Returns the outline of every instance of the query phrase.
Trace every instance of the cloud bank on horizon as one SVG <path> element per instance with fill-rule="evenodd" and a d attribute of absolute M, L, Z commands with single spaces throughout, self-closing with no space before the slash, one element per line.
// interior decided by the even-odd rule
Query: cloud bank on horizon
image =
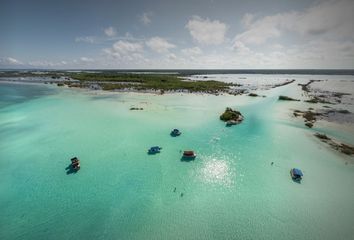
<path fill-rule="evenodd" d="M 134 0 L 125 3 L 109 0 L 99 1 L 88 1 L 83 4 L 78 1 L 59 1 L 55 3 L 39 0 L 32 1 L 15 0 L 2 2 L 0 10 L 0 68 L 4 68 L 107 69 L 138 69 L 210 68 L 247 69 L 314 68 L 319 69 L 354 68 L 354 1 L 350 0 L 279 1 L 275 0 L 242 2 L 227 0 L 209 2 L 200 0 L 180 2 L 168 1 L 153 1 L 148 3 Z"/>

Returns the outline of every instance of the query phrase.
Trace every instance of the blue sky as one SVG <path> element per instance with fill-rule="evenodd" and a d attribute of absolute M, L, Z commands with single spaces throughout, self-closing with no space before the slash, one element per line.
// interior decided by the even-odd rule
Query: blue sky
<path fill-rule="evenodd" d="M 118 1 L 106 0 L 98 1 L 2 0 L 0 4 L 0 68 L 55 68 L 59 69 L 82 68 L 107 68 L 122 69 L 133 68 L 156 69 L 191 68 L 230 68 L 234 69 L 279 68 L 354 68 L 354 1 L 350 0 L 279 1 L 275 0 L 253 1 L 212 0 L 168 1 Z"/>

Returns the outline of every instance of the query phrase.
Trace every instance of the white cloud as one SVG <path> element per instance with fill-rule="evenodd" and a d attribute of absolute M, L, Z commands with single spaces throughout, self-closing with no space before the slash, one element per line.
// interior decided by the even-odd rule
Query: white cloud
<path fill-rule="evenodd" d="M 116 29 L 113 27 L 111 26 L 105 29 L 104 30 L 105 35 L 109 37 L 114 37 L 117 33 Z"/>
<path fill-rule="evenodd" d="M 353 16 L 354 8 L 354 1 L 350 0 L 339 0 L 337 1 L 329 1 L 323 2 L 308 9 L 302 13 L 298 13 L 298 21 L 294 25 L 294 29 L 303 34 L 314 35 L 324 35 L 328 37 L 328 35 L 337 35 L 337 37 L 349 37 L 354 38 L 354 14 Z"/>
<path fill-rule="evenodd" d="M 255 16 L 253 14 L 247 13 L 243 16 L 243 17 L 241 21 L 244 27 L 246 27 L 246 28 L 250 27 L 251 24 L 254 19 Z"/>
<path fill-rule="evenodd" d="M 0 59 L 0 63 L 4 65 L 12 65 L 10 66 L 16 65 L 20 65 L 24 64 L 20 61 L 16 59 L 11 57 L 6 57 L 8 58 L 4 58 Z"/>
<path fill-rule="evenodd" d="M 212 21 L 207 18 L 208 19 L 202 19 L 201 17 L 197 16 L 193 16 L 188 22 L 185 27 L 188 29 L 193 39 L 199 43 L 207 45 L 217 45 L 223 43 L 225 39 L 225 35 L 228 28 L 226 24 L 221 22 L 217 20 Z"/>
<path fill-rule="evenodd" d="M 268 16 L 258 20 L 252 23 L 249 17 L 246 17 L 249 15 L 245 15 L 243 19 L 244 24 L 247 28 L 247 29 L 244 33 L 238 34 L 235 38 L 235 42 L 241 42 L 249 44 L 261 44 L 267 41 L 268 39 L 273 38 L 279 37 L 281 34 L 281 32 L 278 27 L 278 24 L 282 22 L 278 19 L 282 19 L 282 15 Z"/>
<path fill-rule="evenodd" d="M 186 55 L 187 56 L 195 56 L 200 55 L 202 54 L 202 50 L 198 47 L 192 47 L 194 48 L 189 48 L 183 49 L 181 50 L 182 54 Z"/>
<path fill-rule="evenodd" d="M 86 63 L 94 62 L 94 60 L 92 58 L 82 57 L 81 56 L 80 61 Z"/>
<path fill-rule="evenodd" d="M 235 41 L 232 47 L 235 50 L 240 54 L 243 55 L 251 53 L 251 50 L 242 43 L 244 42 L 239 41 Z"/>
<path fill-rule="evenodd" d="M 14 58 L 8 57 L 7 60 L 10 64 L 17 65 L 22 64 L 20 61 Z"/>
<path fill-rule="evenodd" d="M 354 43 L 350 41 L 340 43 L 336 41 L 312 40 L 314 41 L 307 42 L 303 44 L 294 45 L 285 47 L 280 45 L 271 45 L 262 49 L 265 51 L 257 51 L 247 47 L 241 42 L 235 42 L 234 47 L 234 55 L 230 57 L 230 61 L 236 61 L 238 68 L 242 63 L 246 67 L 258 66 L 256 68 L 335 68 L 354 68 Z"/>
<path fill-rule="evenodd" d="M 257 19 L 251 14 L 246 14 L 241 21 L 246 30 L 239 34 L 234 38 L 232 47 L 234 51 L 236 59 L 242 56 L 243 60 L 258 67 L 270 68 L 353 68 L 354 56 L 354 14 L 354 1 L 348 0 L 344 0 L 334 1 L 331 0 L 327 1 L 317 1 L 315 5 L 302 11 L 291 11 L 263 17 Z"/>
<path fill-rule="evenodd" d="M 121 40 L 113 44 L 111 48 L 102 49 L 104 54 L 100 64 L 107 68 L 133 68 L 131 67 L 138 68 L 143 68 L 148 64 L 149 60 L 144 57 L 143 52 L 144 54 L 143 44 L 138 42 L 134 42 L 124 41 Z"/>
<path fill-rule="evenodd" d="M 124 35 L 118 36 L 116 31 L 113 27 L 110 31 L 108 27 L 106 30 L 105 28 L 105 35 L 103 36 L 85 36 L 77 37 L 75 38 L 75 42 L 82 42 L 94 44 L 104 44 L 107 42 L 111 42 L 121 40 L 137 41 L 141 41 L 145 39 L 141 38 L 138 38 L 134 37 L 128 32 L 127 31 Z"/>
<path fill-rule="evenodd" d="M 33 61 L 30 61 L 29 60 L 28 65 L 32 67 L 45 68 L 51 68 L 59 66 L 60 64 L 45 60 L 37 60 Z"/>
<path fill-rule="evenodd" d="M 134 42 L 122 40 L 121 40 L 114 43 L 111 48 L 102 49 L 106 57 L 113 58 L 116 60 L 119 60 L 125 63 L 127 63 L 123 61 L 131 61 L 134 59 L 139 60 L 144 59 L 143 55 L 140 53 L 143 53 L 143 44 L 138 42 Z"/>
<path fill-rule="evenodd" d="M 140 17 L 140 21 L 145 25 L 149 25 L 151 22 L 151 18 L 153 14 L 152 12 L 144 12 Z"/>
<path fill-rule="evenodd" d="M 5 68 L 9 68 L 14 67 L 23 66 L 23 63 L 20 61 L 14 58 L 10 57 L 6 57 L 4 58 L 0 57 L 0 67 Z"/>
<path fill-rule="evenodd" d="M 126 54 L 130 52 L 139 52 L 143 50 L 143 48 L 142 44 L 138 43 L 137 43 L 126 41 L 121 40 L 113 44 L 113 50 L 117 52 L 122 54 Z"/>
<path fill-rule="evenodd" d="M 169 54 L 167 55 L 169 56 L 167 56 L 170 61 L 173 61 L 177 59 L 177 56 L 175 54 L 171 53 Z"/>
<path fill-rule="evenodd" d="M 165 39 L 160 37 L 152 37 L 154 38 L 150 38 L 147 42 L 146 40 L 146 45 L 154 51 L 160 53 L 166 53 L 171 49 L 176 47 L 174 44 L 170 43 Z"/>
<path fill-rule="evenodd" d="M 246 29 L 243 33 L 236 35 L 234 41 L 240 41 L 246 44 L 250 44 L 259 45 L 264 43 L 271 39 L 275 39 L 285 35 L 294 33 L 309 39 L 313 38 L 342 39 L 349 38 L 354 39 L 354 1 L 348 0 L 340 0 L 338 1 L 323 1 L 301 12 L 295 12 L 295 11 L 276 14 L 255 20 L 253 14 L 247 14 L 243 17 L 242 22 Z"/>
<path fill-rule="evenodd" d="M 96 43 L 96 38 L 93 36 L 83 36 L 81 37 L 77 37 L 75 38 L 75 42 L 81 42 L 92 43 Z"/>
<path fill-rule="evenodd" d="M 24 64 L 26 67 L 43 68 L 59 68 L 57 69 L 63 68 L 70 67 L 68 68 L 76 67 L 74 68 L 81 67 L 87 67 L 89 63 L 93 63 L 95 60 L 90 58 L 84 57 L 82 57 L 77 60 L 76 59 L 70 60 L 55 61 L 41 60 L 33 60 L 28 62 Z"/>

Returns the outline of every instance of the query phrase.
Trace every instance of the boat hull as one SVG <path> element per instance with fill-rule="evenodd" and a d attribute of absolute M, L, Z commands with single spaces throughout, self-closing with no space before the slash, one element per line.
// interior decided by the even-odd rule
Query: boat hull
<path fill-rule="evenodd" d="M 180 132 L 176 133 L 175 132 L 171 132 L 170 134 L 172 137 L 176 137 L 181 135 L 181 133 Z"/>
<path fill-rule="evenodd" d="M 181 159 L 181 161 L 190 161 L 195 160 L 195 159 L 197 155 L 195 154 L 193 155 L 183 155 Z"/>

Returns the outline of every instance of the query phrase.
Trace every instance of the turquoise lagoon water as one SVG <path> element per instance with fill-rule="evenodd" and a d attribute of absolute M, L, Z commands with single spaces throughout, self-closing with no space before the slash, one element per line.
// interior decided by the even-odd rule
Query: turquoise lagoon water
<path fill-rule="evenodd" d="M 267 98 L 250 98 L 246 96 L 221 96 L 174 94 L 159 96 L 148 94 L 126 93 L 105 93 L 65 89 L 43 85 L 0 84 L 0 240 L 15 239 L 351 239 L 354 234 L 354 168 L 344 156 L 332 151 L 312 137 L 312 131 L 304 128 L 303 124 L 287 118 L 288 109 L 299 103 L 278 103 L 277 98 L 278 94 L 293 92 L 290 86 L 269 90 Z M 246 118 L 242 124 L 227 129 L 217 118 L 226 106 L 237 107 Z M 72 156 L 80 157 L 82 168 L 77 174 L 68 174 L 66 169 Z M 293 167 L 300 167 L 305 175 L 301 185 L 290 180 L 289 170 Z M 195 161 L 181 162 L 181 150 L 194 149 L 198 155 Z M 145 152 L 152 145 L 159 145 L 164 148 L 160 154 L 150 156 Z M 184 133 L 179 137 L 173 138 L 168 135 L 172 128 L 178 128 Z M 145 111 L 129 111 L 132 106 L 143 107 Z M 343 134 L 343 138 L 353 140 L 350 136 Z"/>

